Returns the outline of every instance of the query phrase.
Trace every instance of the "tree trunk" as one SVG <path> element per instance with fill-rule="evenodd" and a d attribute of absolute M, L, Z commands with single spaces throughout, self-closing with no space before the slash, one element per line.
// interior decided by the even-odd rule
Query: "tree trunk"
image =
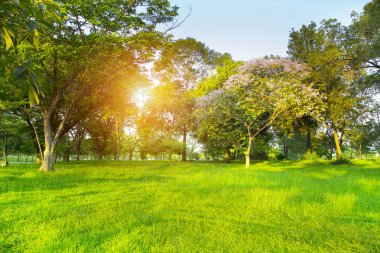
<path fill-rule="evenodd" d="M 311 153 L 312 149 L 311 148 L 311 129 L 309 128 L 307 128 L 307 136 L 306 151 L 307 153 Z"/>
<path fill-rule="evenodd" d="M 359 150 L 359 155 L 360 159 L 364 159 L 362 157 L 362 145 L 360 141 L 358 146 Z"/>
<path fill-rule="evenodd" d="M 53 162 L 54 164 L 54 159 L 55 143 L 53 140 L 53 136 L 51 124 L 51 117 L 45 115 L 44 118 L 44 126 L 45 144 L 45 148 L 43 156 L 42 163 L 40 169 L 41 172 L 49 172 L 54 171 Z"/>
<path fill-rule="evenodd" d="M 29 115 L 27 116 L 30 117 L 25 119 L 27 123 L 31 130 L 30 134 L 33 141 L 33 144 L 35 151 L 36 160 L 37 164 L 41 165 L 43 156 L 43 153 L 42 148 L 36 128 L 32 121 L 32 118 L 26 109 L 25 108 L 25 112 Z"/>
<path fill-rule="evenodd" d="M 53 162 L 54 164 L 54 149 L 51 147 L 52 143 L 45 143 L 45 146 L 44 155 L 40 169 L 41 172 L 50 172 L 54 171 Z"/>
<path fill-rule="evenodd" d="M 182 161 L 186 161 L 186 152 L 187 146 L 186 144 L 187 130 L 186 126 L 184 126 L 183 131 L 183 136 L 182 151 Z"/>
<path fill-rule="evenodd" d="M 230 149 L 231 148 L 227 148 L 226 153 L 226 160 L 229 161 L 231 160 L 232 156 Z"/>
<path fill-rule="evenodd" d="M 81 149 L 82 139 L 78 139 L 76 145 L 76 160 L 79 161 L 80 159 Z"/>
<path fill-rule="evenodd" d="M 3 152 L 4 159 L 3 164 L 3 166 L 7 166 L 9 165 L 8 156 L 8 144 L 6 131 L 3 128 L 3 145 L 4 143 Z"/>
<path fill-rule="evenodd" d="M 62 155 L 63 159 L 63 162 L 69 162 L 70 160 L 70 154 L 71 152 L 70 151 L 72 150 L 68 149 L 66 151 L 65 149 L 65 153 L 64 151 Z"/>
<path fill-rule="evenodd" d="M 114 160 L 119 160 L 120 158 L 120 121 L 118 115 L 116 115 L 115 127 L 116 135 L 116 145 L 115 149 Z"/>
<path fill-rule="evenodd" d="M 353 147 L 351 143 L 350 148 L 350 159 L 353 159 Z"/>
<path fill-rule="evenodd" d="M 129 160 L 131 161 L 133 157 L 133 150 L 130 150 L 129 153 Z"/>
<path fill-rule="evenodd" d="M 250 155 L 251 147 L 253 142 L 253 138 L 252 137 L 248 137 L 250 138 L 247 140 L 249 140 L 247 149 L 245 153 L 245 168 L 249 168 L 250 166 Z"/>
<path fill-rule="evenodd" d="M 288 159 L 288 149 L 289 151 L 288 142 L 288 137 L 286 136 L 284 136 L 283 143 L 284 143 L 283 146 L 284 159 Z"/>
<path fill-rule="evenodd" d="M 8 151 L 7 136 L 5 128 L 4 117 L 4 113 L 5 112 L 1 111 L 1 117 L 2 123 L 1 121 L 2 129 L 2 135 L 3 147 L 3 151 L 4 161 L 2 163 L 3 166 L 7 166 L 9 165 L 8 158 Z"/>
<path fill-rule="evenodd" d="M 333 129 L 333 133 L 334 139 L 336 150 L 336 159 L 338 160 L 342 158 L 342 153 L 339 137 L 337 132 L 336 129 Z"/>

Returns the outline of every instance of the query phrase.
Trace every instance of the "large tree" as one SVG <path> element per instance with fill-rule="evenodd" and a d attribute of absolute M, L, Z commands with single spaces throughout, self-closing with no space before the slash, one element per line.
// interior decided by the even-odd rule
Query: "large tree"
<path fill-rule="evenodd" d="M 169 22 L 177 15 L 177 7 L 171 7 L 168 1 L 145 0 L 131 1 L 122 0 L 94 1 L 58 1 L 59 7 L 54 14 L 57 19 L 47 24 L 41 33 L 37 28 L 45 24 L 31 16 L 35 12 L 13 11 L 9 12 L 10 17 L 4 27 L 11 27 L 16 42 L 19 32 L 24 28 L 14 24 L 20 15 L 26 20 L 29 28 L 33 30 L 33 43 L 16 44 L 7 54 L 9 58 L 15 59 L 15 66 L 20 66 L 15 71 L 17 82 L 25 81 L 33 84 L 29 97 L 33 102 L 37 103 L 43 118 L 45 146 L 41 171 L 53 171 L 53 156 L 58 139 L 84 115 L 78 112 L 89 112 L 92 106 L 91 99 L 102 94 L 114 85 L 127 81 L 134 72 L 139 70 L 138 64 L 145 62 L 153 56 L 154 48 L 159 45 L 161 35 L 153 31 L 157 24 Z M 37 5 L 41 13 L 47 12 L 45 4 L 52 1 L 44 1 Z M 20 1 L 20 8 L 29 8 L 28 1 Z"/>
<path fill-rule="evenodd" d="M 308 26 L 304 25 L 298 30 L 291 30 L 288 48 L 288 52 L 292 59 L 302 63 L 306 64 L 310 71 L 309 82 L 312 83 L 314 88 L 324 95 L 325 119 L 326 126 L 332 129 L 335 145 L 337 159 L 342 158 L 342 150 L 341 146 L 346 127 L 349 122 L 350 114 L 362 98 L 359 93 L 361 92 L 357 80 L 361 73 L 350 64 L 350 59 L 346 44 L 346 39 L 347 29 L 334 19 L 322 21 L 319 27 L 313 21 Z"/>
<path fill-rule="evenodd" d="M 204 44 L 192 38 L 181 39 L 168 43 L 161 53 L 159 60 L 155 62 L 154 69 L 155 76 L 160 80 L 163 85 L 169 85 L 172 89 L 172 95 L 163 100 L 163 106 L 159 106 L 158 103 L 152 106 L 162 108 L 162 116 L 167 117 L 166 112 L 171 113 L 172 122 L 176 133 L 181 133 L 182 137 L 182 161 L 186 161 L 186 155 L 187 147 L 186 142 L 188 134 L 192 127 L 194 121 L 193 112 L 195 104 L 195 98 L 191 91 L 195 89 L 197 83 L 210 74 L 210 71 L 221 55 L 210 49 Z"/>
<path fill-rule="evenodd" d="M 376 70 L 378 73 L 380 70 L 380 5 L 380 0 L 373 0 L 365 5 L 361 14 L 353 13 L 353 23 L 349 26 L 349 30 L 347 34 L 348 39 L 347 44 L 348 43 L 352 59 L 355 63 L 360 65 L 364 63 L 366 64 L 366 67 Z"/>
<path fill-rule="evenodd" d="M 220 157 L 225 157 L 226 161 L 232 159 L 232 154 L 231 149 L 237 155 L 240 147 L 242 136 L 245 136 L 245 129 L 236 127 L 234 121 L 222 119 L 209 114 L 203 114 L 202 110 L 196 109 L 194 113 L 197 120 L 196 131 L 196 136 L 199 142 L 202 143 L 207 154 L 211 155 L 214 159 L 218 159 Z M 244 63 L 234 61 L 229 57 L 222 57 L 221 61 L 221 65 L 216 67 L 216 71 L 207 78 L 198 83 L 194 91 L 194 92 L 197 97 L 202 97 L 216 90 L 221 89 L 229 78 L 233 75 L 237 74 L 239 66 Z"/>
<path fill-rule="evenodd" d="M 221 121 L 234 121 L 233 125 L 235 129 L 245 128 L 245 140 L 244 145 L 245 149 L 246 167 L 250 167 L 250 158 L 251 148 L 258 135 L 278 122 L 280 118 L 290 121 L 308 114 L 317 115 L 321 112 L 318 107 L 319 93 L 309 85 L 303 82 L 307 75 L 305 68 L 301 65 L 286 59 L 256 59 L 248 62 L 242 66 L 237 74 L 228 79 L 223 88 L 210 93 L 199 100 L 198 112 L 206 117 L 211 117 L 215 119 L 213 127 L 217 127 Z"/>

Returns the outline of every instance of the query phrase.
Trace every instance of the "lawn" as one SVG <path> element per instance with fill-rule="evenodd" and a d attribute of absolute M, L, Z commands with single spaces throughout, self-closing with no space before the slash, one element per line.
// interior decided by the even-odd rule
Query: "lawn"
<path fill-rule="evenodd" d="M 57 164 L 55 173 L 45 174 L 39 173 L 36 165 L 11 165 L 8 169 L 0 168 L 0 252 L 196 252 L 380 252 L 380 161 L 354 161 L 354 165 L 334 166 L 325 161 L 279 162 L 264 162 L 254 163 L 251 169 L 244 169 L 242 164 L 196 162 L 178 163 L 148 161 L 122 162 L 103 161 L 71 162 L 67 164 Z"/>

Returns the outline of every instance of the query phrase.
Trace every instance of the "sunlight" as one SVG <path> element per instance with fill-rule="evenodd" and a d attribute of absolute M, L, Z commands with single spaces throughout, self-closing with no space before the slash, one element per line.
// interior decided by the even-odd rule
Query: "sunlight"
<path fill-rule="evenodd" d="M 144 107 L 145 104 L 149 96 L 148 97 L 147 90 L 145 89 L 138 89 L 133 95 L 133 100 L 138 107 Z"/>

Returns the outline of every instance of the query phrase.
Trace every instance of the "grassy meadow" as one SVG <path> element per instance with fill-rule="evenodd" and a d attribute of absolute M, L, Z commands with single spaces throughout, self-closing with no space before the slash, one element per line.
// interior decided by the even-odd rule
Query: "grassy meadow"
<path fill-rule="evenodd" d="M 325 161 L 277 162 L 256 162 L 247 171 L 242 164 L 197 162 L 179 163 L 144 161 L 125 162 L 103 161 L 57 163 L 55 173 L 39 174 L 37 165 L 14 165 L 0 169 L 0 252 L 380 252 L 380 161 L 354 161 L 353 165 L 334 166 Z"/>

